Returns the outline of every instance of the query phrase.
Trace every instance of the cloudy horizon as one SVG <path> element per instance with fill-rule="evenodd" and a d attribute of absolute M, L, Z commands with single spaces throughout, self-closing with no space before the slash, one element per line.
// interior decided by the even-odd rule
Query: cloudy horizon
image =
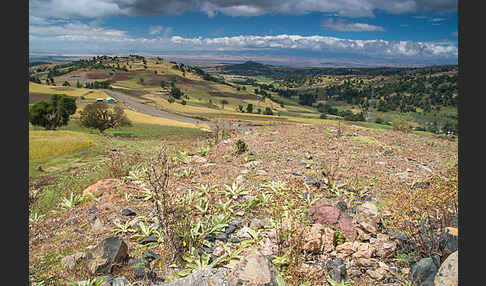
<path fill-rule="evenodd" d="M 363 1 L 348 0 L 337 3 L 331 1 L 303 0 L 263 1 L 255 0 L 245 1 L 195 0 L 158 2 L 149 0 L 84 0 L 75 2 L 64 0 L 29 0 L 29 53 L 99 54 L 168 53 L 230 55 L 239 53 L 244 57 L 255 53 L 284 62 L 287 57 L 289 64 L 297 57 L 317 63 L 330 60 L 354 62 L 358 65 L 372 62 L 402 65 L 443 64 L 458 63 L 457 27 L 457 0 L 435 0 L 431 1 L 415 0 L 398 1 L 367 0 Z"/>

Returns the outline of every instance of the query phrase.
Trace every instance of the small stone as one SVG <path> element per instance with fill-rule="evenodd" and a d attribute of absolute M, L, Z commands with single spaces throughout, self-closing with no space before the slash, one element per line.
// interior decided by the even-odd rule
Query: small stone
<path fill-rule="evenodd" d="M 341 258 L 335 258 L 335 259 L 327 261 L 326 265 L 326 269 L 330 277 L 334 280 L 339 283 L 348 279 L 347 275 L 346 266 L 344 263 L 344 260 Z"/>
<path fill-rule="evenodd" d="M 116 236 L 106 238 L 99 244 L 88 252 L 87 255 L 88 261 L 87 265 L 90 273 L 94 275 L 99 274 L 107 274 L 111 273 L 113 263 L 121 264 L 125 261 L 128 256 L 128 248 L 127 244 L 123 240 L 123 239 L 117 236 Z"/>
<path fill-rule="evenodd" d="M 123 276 L 115 278 L 112 281 L 112 282 L 111 286 L 124 286 L 129 284 L 130 283 L 128 279 Z"/>
<path fill-rule="evenodd" d="M 336 204 L 336 208 L 337 208 L 342 211 L 345 212 L 347 210 L 347 206 L 345 202 L 344 201 L 340 201 Z"/>
<path fill-rule="evenodd" d="M 361 226 L 363 230 L 367 231 L 367 232 L 372 234 L 376 234 L 377 231 L 375 227 L 372 225 L 366 222 L 361 222 L 360 225 Z"/>
<path fill-rule="evenodd" d="M 366 272 L 366 274 L 372 278 L 372 279 L 379 280 L 383 279 L 384 276 L 376 271 L 369 269 Z"/>
<path fill-rule="evenodd" d="M 93 206 L 89 208 L 89 213 L 93 214 L 97 212 L 98 210 L 97 206 L 95 205 L 93 205 Z"/>
<path fill-rule="evenodd" d="M 254 229 L 254 230 L 262 228 L 267 228 L 271 226 L 271 223 L 269 219 L 267 218 L 255 218 L 251 220 L 250 224 L 250 228 Z"/>
<path fill-rule="evenodd" d="M 158 241 L 157 237 L 154 235 L 152 234 L 147 237 L 146 237 L 139 242 L 139 244 L 146 244 L 156 242 Z"/>
<path fill-rule="evenodd" d="M 312 167 L 312 165 L 310 164 L 306 164 L 305 168 L 307 169 L 311 169 Z"/>
<path fill-rule="evenodd" d="M 127 216 L 135 216 L 136 214 L 133 210 L 129 208 L 126 208 L 122 210 L 122 215 Z"/>
<path fill-rule="evenodd" d="M 93 231 L 96 232 L 100 232 L 104 231 L 104 226 L 100 218 L 96 218 L 92 226 Z"/>
<path fill-rule="evenodd" d="M 240 261 L 232 270 L 228 275 L 228 285 L 232 286 L 241 285 L 274 285 L 278 285 L 277 283 L 276 276 L 278 272 L 275 267 L 270 260 L 270 259 L 263 255 L 259 252 L 244 257 Z"/>

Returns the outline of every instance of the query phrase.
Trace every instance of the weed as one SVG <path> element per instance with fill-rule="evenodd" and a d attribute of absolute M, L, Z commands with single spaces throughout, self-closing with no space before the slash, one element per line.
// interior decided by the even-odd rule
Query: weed
<path fill-rule="evenodd" d="M 235 147 L 235 154 L 242 154 L 249 150 L 248 149 L 247 144 L 241 139 L 240 139 L 236 142 Z"/>
<path fill-rule="evenodd" d="M 73 208 L 77 205 L 87 200 L 83 197 L 83 196 L 72 193 L 71 193 L 69 198 L 66 198 L 64 197 L 61 199 L 60 206 L 65 209 L 69 209 Z"/>

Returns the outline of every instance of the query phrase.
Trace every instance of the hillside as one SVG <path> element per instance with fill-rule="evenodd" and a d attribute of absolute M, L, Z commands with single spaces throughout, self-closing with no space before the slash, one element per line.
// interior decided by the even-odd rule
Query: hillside
<path fill-rule="evenodd" d="M 253 62 L 232 66 L 225 72 L 163 60 L 132 55 L 127 57 L 94 57 L 63 63 L 42 64 L 30 67 L 29 104 L 48 99 L 51 94 L 64 94 L 75 98 L 77 109 L 67 125 L 52 131 L 29 124 L 29 281 L 33 285 L 94 285 L 94 280 L 104 279 L 103 285 L 255 285 L 338 285 L 335 281 L 347 280 L 345 285 L 411 285 L 413 280 L 449 279 L 446 264 L 457 255 L 458 232 L 457 181 L 458 143 L 457 136 L 457 72 L 453 66 L 390 70 L 368 69 L 331 70 L 322 74 L 295 73 L 289 68 L 264 65 Z M 114 106 L 121 106 L 133 125 L 109 129 L 102 133 L 79 125 L 79 116 L 85 105 L 109 97 L 117 98 Z M 280 80 L 270 74 L 286 74 Z"/>
<path fill-rule="evenodd" d="M 158 148 L 154 148 L 149 158 L 134 157 L 135 153 L 119 145 L 110 160 L 112 168 L 128 167 L 129 172 L 117 177 L 109 176 L 102 179 L 117 179 L 118 185 L 103 190 L 93 199 L 83 200 L 71 206 L 66 203 L 64 209 L 58 209 L 55 216 L 45 213 L 45 217 L 31 222 L 29 243 L 30 281 L 49 281 L 54 284 L 71 279 L 78 281 L 97 276 L 86 271 L 82 258 L 71 269 L 65 258 L 79 252 L 84 253 L 101 242 L 104 238 L 116 235 L 127 244 L 129 257 L 135 259 L 146 256 L 150 252 L 154 257 L 142 272 L 167 280 L 177 278 L 176 272 L 199 269 L 188 261 L 198 257 L 190 254 L 191 245 L 214 262 L 222 258 L 214 267 L 237 265 L 238 260 L 228 259 L 236 251 L 242 257 L 248 257 L 251 251 L 258 250 L 281 262 L 274 264 L 288 285 L 299 285 L 307 280 L 312 286 L 325 284 L 325 276 L 318 274 L 327 271 L 316 262 L 344 256 L 348 275 L 355 285 L 383 285 L 387 281 L 406 281 L 411 267 L 421 258 L 420 246 L 392 234 L 397 231 L 389 222 L 397 218 L 392 199 L 396 197 L 395 192 L 407 192 L 412 189 L 435 189 L 433 178 L 437 174 L 447 175 L 446 171 L 457 163 L 457 142 L 393 131 L 376 130 L 345 124 L 341 126 L 342 136 L 338 136 L 338 126 L 331 124 L 284 124 L 276 126 L 254 127 L 246 131 L 234 131 L 217 145 L 211 145 L 210 141 L 193 142 L 185 147 L 178 145 L 171 151 L 170 176 L 167 189 L 177 208 L 184 208 L 187 225 L 179 230 L 199 236 L 179 236 L 184 242 L 181 255 L 189 258 L 170 267 L 165 264 L 167 243 L 155 240 L 145 245 L 151 234 L 160 237 L 153 229 L 144 230 L 140 225 L 149 226 L 157 223 L 150 194 L 151 184 L 145 175 L 150 161 Z M 309 209 L 317 202 L 337 206 L 350 216 L 359 235 L 354 242 L 345 231 L 345 243 L 329 252 L 314 251 L 313 238 L 295 230 L 313 233 L 318 225 L 309 220 Z M 111 272 L 112 277 L 124 276 L 130 281 L 136 281 L 141 272 L 127 265 L 122 265 Z M 246 143 L 248 150 L 239 156 L 233 152 L 239 138 Z M 359 205 L 377 208 L 378 216 L 371 218 Z M 343 232 L 340 226 L 323 223 L 327 231 Z M 380 247 L 375 238 L 386 239 L 391 248 Z M 287 236 L 287 240 L 275 239 L 274 232 Z M 353 242 L 360 250 L 346 250 Z M 373 251 L 386 251 L 386 257 L 381 257 Z M 249 225 L 257 236 L 246 234 Z M 369 248 L 374 252 L 356 254 Z M 198 235 L 197 223 L 203 224 Z M 299 227 L 291 231 L 289 227 Z"/>

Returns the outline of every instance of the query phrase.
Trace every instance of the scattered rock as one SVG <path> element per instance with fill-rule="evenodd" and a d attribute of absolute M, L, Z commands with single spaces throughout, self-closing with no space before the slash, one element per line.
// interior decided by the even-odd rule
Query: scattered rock
<path fill-rule="evenodd" d="M 92 226 L 93 231 L 96 233 L 104 231 L 104 225 L 100 218 L 96 217 L 96 218 Z"/>
<path fill-rule="evenodd" d="M 379 280 L 383 279 L 384 275 L 377 272 L 377 271 L 370 269 L 369 268 L 366 272 L 367 275 L 371 277 L 371 278 L 375 280 Z"/>
<path fill-rule="evenodd" d="M 221 241 L 225 243 L 226 243 L 228 239 L 228 235 L 224 232 L 219 232 L 217 233 L 212 233 L 209 235 L 208 235 L 206 239 L 211 242 L 217 241 Z"/>
<path fill-rule="evenodd" d="M 271 222 L 269 218 L 255 218 L 251 220 L 250 224 L 250 228 L 254 229 L 254 230 L 262 228 L 268 228 L 271 226 Z"/>
<path fill-rule="evenodd" d="M 455 253 L 450 254 L 440 267 L 436 276 L 435 275 L 434 284 L 436 286 L 454 286 L 458 285 L 458 251 L 453 252 Z"/>
<path fill-rule="evenodd" d="M 139 242 L 139 244 L 143 244 L 142 245 L 150 243 L 157 242 L 158 240 L 156 236 L 152 234 L 147 237 L 146 237 Z"/>
<path fill-rule="evenodd" d="M 324 227 L 320 224 L 316 223 L 311 226 L 312 227 L 308 227 L 305 229 L 304 236 L 304 244 L 302 248 L 307 251 L 314 253 L 320 253 L 322 249 L 322 236 L 324 231 Z"/>
<path fill-rule="evenodd" d="M 375 248 L 371 245 L 368 243 L 364 243 L 356 242 L 359 244 L 357 248 L 353 254 L 352 257 L 356 259 L 358 258 L 362 258 L 369 259 L 373 256 L 375 252 Z"/>
<path fill-rule="evenodd" d="M 252 238 L 250 233 L 249 232 L 249 227 L 245 226 L 239 230 L 236 234 L 237 238 L 242 239 L 250 239 Z"/>
<path fill-rule="evenodd" d="M 304 178 L 304 182 L 308 185 L 315 186 L 316 188 L 320 188 L 320 187 L 323 183 L 322 181 L 317 178 L 313 176 L 307 176 Z"/>
<path fill-rule="evenodd" d="M 129 208 L 126 208 L 122 210 L 122 215 L 127 216 L 135 216 L 136 214 L 133 210 Z"/>
<path fill-rule="evenodd" d="M 458 250 L 458 232 L 457 228 L 447 227 L 443 233 L 439 236 L 439 247 L 444 257 L 446 257 L 452 253 Z"/>
<path fill-rule="evenodd" d="M 93 205 L 93 206 L 89 208 L 89 213 L 93 214 L 97 212 L 98 210 L 97 206 L 95 205 Z"/>
<path fill-rule="evenodd" d="M 347 206 L 345 202 L 344 201 L 340 201 L 336 204 L 336 208 L 337 208 L 343 212 L 345 212 L 347 210 Z"/>
<path fill-rule="evenodd" d="M 87 188 L 83 191 L 83 196 L 90 198 L 92 194 L 96 197 L 97 197 L 105 193 L 109 192 L 114 188 L 120 184 L 122 183 L 122 181 L 118 179 L 102 179 Z"/>
<path fill-rule="evenodd" d="M 228 285 L 226 279 L 226 270 L 223 268 L 216 268 L 208 267 L 202 270 L 196 270 L 192 272 L 189 276 L 183 278 L 179 278 L 174 280 L 170 282 L 158 283 L 153 284 L 150 286 L 224 286 Z"/>
<path fill-rule="evenodd" d="M 107 274 L 111 273 L 113 264 L 123 264 L 128 256 L 128 248 L 127 244 L 123 240 L 123 239 L 117 236 L 116 236 L 106 238 L 99 244 L 94 248 L 88 252 L 87 256 L 88 260 L 88 268 L 91 274 L 95 275 L 102 274 Z"/>
<path fill-rule="evenodd" d="M 241 259 L 240 261 L 232 270 L 228 275 L 228 285 L 231 286 L 241 285 L 242 286 L 264 286 L 278 286 L 276 278 L 278 273 L 275 267 L 272 263 L 270 259 L 263 255 L 259 252 L 254 253 L 256 254 L 251 254 Z"/>
<path fill-rule="evenodd" d="M 299 171 L 294 170 L 294 172 L 293 170 L 291 174 L 295 176 L 300 176 L 301 175 Z"/>
<path fill-rule="evenodd" d="M 305 168 L 307 169 L 311 169 L 312 167 L 312 165 L 310 164 L 306 164 Z"/>
<path fill-rule="evenodd" d="M 130 283 L 129 281 L 126 277 L 122 276 L 120 277 L 114 278 L 111 283 L 111 286 L 124 286 L 129 284 Z"/>
<path fill-rule="evenodd" d="M 377 230 L 374 226 L 366 222 L 361 222 L 360 224 L 361 228 L 369 233 L 373 234 L 374 235 L 376 234 Z"/>
<path fill-rule="evenodd" d="M 435 277 L 440 265 L 439 257 L 435 256 L 433 257 L 423 258 L 414 265 L 411 269 L 409 275 L 409 280 L 418 285 L 427 286 L 434 286 L 434 281 Z"/>
<path fill-rule="evenodd" d="M 61 264 L 65 269 L 72 270 L 79 261 L 86 258 L 86 253 L 82 252 L 81 252 L 76 253 L 76 254 L 64 257 L 61 261 Z"/>
<path fill-rule="evenodd" d="M 397 244 L 395 241 L 391 240 L 389 235 L 378 233 L 376 239 L 372 238 L 371 237 L 370 241 L 376 248 L 376 255 L 379 257 L 383 258 L 387 258 L 394 255 L 394 254 L 397 249 Z"/>
<path fill-rule="evenodd" d="M 335 259 L 327 261 L 326 264 L 326 269 L 328 273 L 331 278 L 332 279 L 338 282 L 345 281 L 348 279 L 347 275 L 346 266 L 343 259 L 341 258 L 335 258 Z"/>
<path fill-rule="evenodd" d="M 318 202 L 310 207 L 309 214 L 311 222 L 317 222 L 322 224 L 326 224 L 337 225 L 344 234 L 348 241 L 354 241 L 357 235 L 356 231 L 353 226 L 351 217 L 337 208 L 325 203 Z"/>

